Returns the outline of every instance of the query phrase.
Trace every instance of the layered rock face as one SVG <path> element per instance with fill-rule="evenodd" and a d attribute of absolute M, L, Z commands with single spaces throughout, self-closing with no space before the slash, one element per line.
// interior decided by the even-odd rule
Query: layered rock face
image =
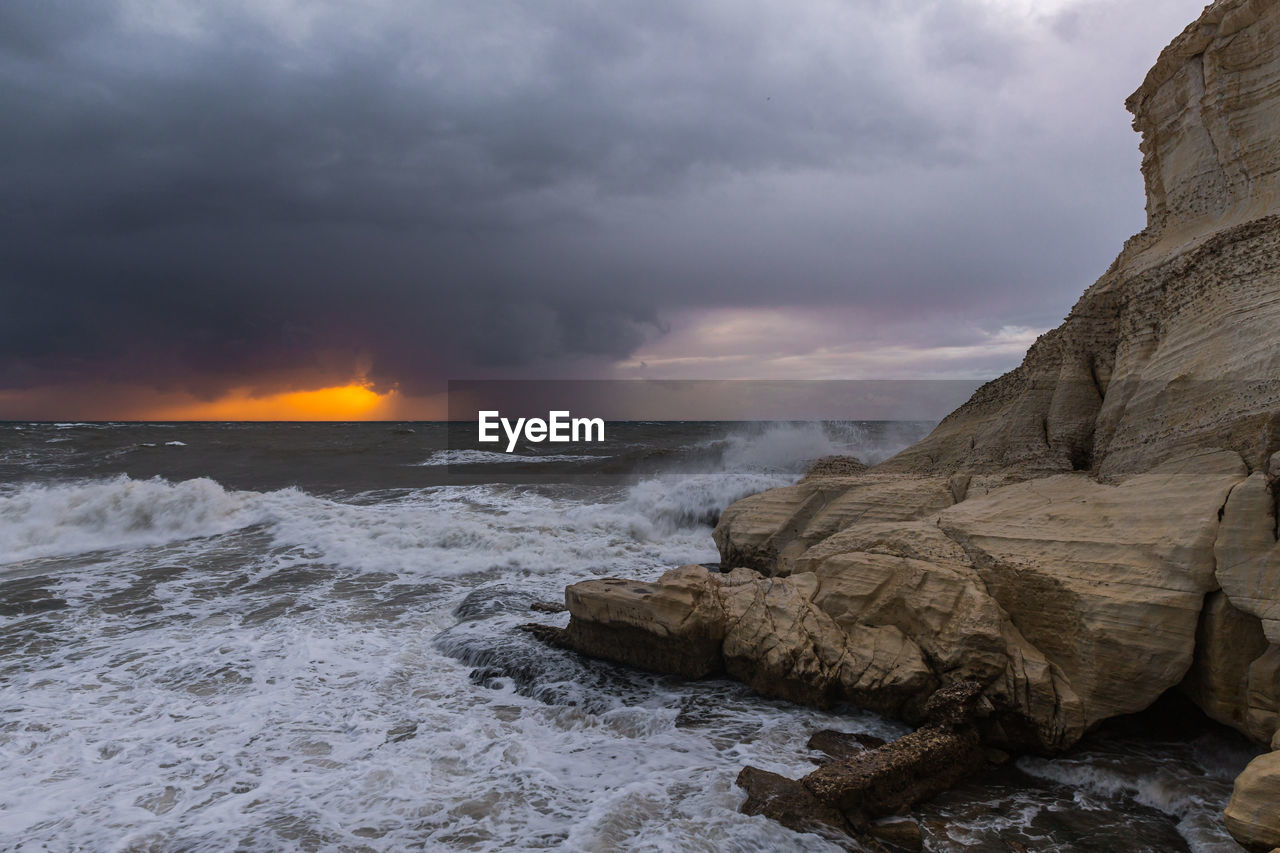
<path fill-rule="evenodd" d="M 915 721 L 935 691 L 960 682 L 979 682 L 993 710 L 981 723 L 984 740 L 1048 753 L 1068 747 L 1101 719 L 1143 709 L 1165 690 L 1180 685 L 1210 715 L 1266 745 L 1280 744 L 1280 552 L 1276 499 L 1280 471 L 1280 3 L 1219 0 L 1169 46 L 1128 104 L 1141 135 L 1149 222 L 1058 328 L 1040 338 L 1019 368 L 983 387 L 921 442 L 865 473 L 828 465 L 797 485 L 746 498 L 725 511 L 714 534 L 727 574 L 683 566 L 653 584 L 589 580 L 567 590 L 572 646 L 603 657 L 689 676 L 726 673 L 769 695 L 820 704 L 847 701 Z M 1260 757 L 1239 780 L 1227 816 L 1230 831 L 1249 847 L 1280 845 L 1277 754 Z"/>
<path fill-rule="evenodd" d="M 891 470 L 939 473 L 957 470 L 1001 470 L 1024 476 L 1084 468 L 1108 480 L 1148 468 L 1161 459 L 1193 447 L 1236 449 L 1255 471 L 1280 447 L 1280 294 L 1275 284 L 1280 258 L 1280 63 L 1280 12 L 1271 0 L 1227 0 L 1213 4 L 1167 48 L 1127 105 L 1141 134 L 1149 227 L 1129 241 L 1109 271 L 1083 295 L 1062 326 L 1041 337 L 1019 368 L 985 386 L 923 441 L 888 464 Z"/>
<path fill-rule="evenodd" d="M 582 582 L 567 590 L 573 645 L 625 663 L 694 677 L 726 673 L 764 694 L 822 706 L 845 701 L 912 720 L 936 688 L 960 680 L 981 680 L 997 712 L 988 719 L 987 739 L 1017 748 L 1051 751 L 1068 747 L 1100 719 L 1141 710 L 1184 678 L 1192 664 L 1204 597 L 1216 588 L 1215 552 L 1220 536 L 1219 513 L 1249 474 L 1238 453 L 1195 451 L 1112 486 L 1080 473 L 1069 473 L 983 490 L 971 484 L 958 502 L 944 480 L 891 475 L 815 479 L 747 498 L 726 510 L 715 535 L 734 570 L 722 575 L 694 565 L 674 570 L 653 584 L 612 580 Z M 1205 689 L 1228 715 L 1247 708 L 1247 676 L 1237 684 L 1205 679 Z M 1275 723 L 1258 707 L 1258 732 Z M 1233 611 L 1258 633 L 1258 619 Z"/>
<path fill-rule="evenodd" d="M 1271 0 L 1214 3 L 1164 51 L 1142 85 L 1125 104 L 1135 116 L 1134 128 L 1142 133 L 1143 171 L 1146 185 L 1148 218 L 1156 230 L 1178 230 L 1191 236 L 1274 213 L 1280 196 L 1280 116 L 1274 106 L 1280 75 L 1275 49 L 1280 40 Z"/>

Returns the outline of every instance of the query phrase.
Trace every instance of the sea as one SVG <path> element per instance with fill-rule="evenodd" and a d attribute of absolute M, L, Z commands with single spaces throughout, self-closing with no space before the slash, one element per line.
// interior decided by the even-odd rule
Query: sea
<path fill-rule="evenodd" d="M 0 423 L 0 851 L 390 851 L 411 850 L 754 851 L 843 849 L 830 841 L 741 814 L 736 775 L 747 764 L 798 778 L 816 766 L 807 738 L 824 728 L 896 738 L 906 727 L 855 708 L 816 710 L 759 698 L 734 681 L 681 679 L 635 671 L 543 646 L 517 627 L 528 622 L 564 625 L 568 617 L 533 605 L 561 601 L 566 584 L 602 576 L 654 579 L 672 566 L 717 561 L 711 528 L 728 503 L 759 490 L 796 482 L 812 459 L 842 453 L 877 462 L 926 433 L 932 424 L 886 422 L 610 423 L 603 444 L 524 445 L 511 454 L 459 446 L 442 423 Z M 916 810 L 929 851 L 1232 851 L 1220 817 L 1234 777 L 1257 750 L 1212 725 L 1164 727 L 1139 723 L 1097 732 L 1064 758 L 1023 757 Z"/>

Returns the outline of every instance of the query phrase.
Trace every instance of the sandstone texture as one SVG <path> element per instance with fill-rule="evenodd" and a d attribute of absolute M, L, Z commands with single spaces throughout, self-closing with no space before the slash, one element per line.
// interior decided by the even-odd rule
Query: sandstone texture
<path fill-rule="evenodd" d="M 979 680 L 996 711 L 985 724 L 987 740 L 1018 748 L 1051 751 L 1070 746 L 1100 719 L 1141 710 L 1184 678 L 1192 665 L 1204 597 L 1217 588 L 1214 557 L 1221 512 L 1234 488 L 1249 479 L 1244 461 L 1233 451 L 1197 451 L 1111 485 L 1078 472 L 1019 482 L 953 502 L 943 479 L 875 477 L 780 489 L 740 501 L 726 513 L 716 534 L 743 532 L 756 564 L 721 574 L 693 565 L 670 571 L 654 584 L 612 579 L 583 581 L 568 588 L 571 644 L 592 654 L 654 670 L 695 676 L 727 673 L 763 694 L 819 706 L 850 702 L 915 722 L 935 689 L 960 680 Z M 1247 662 L 1221 700 L 1247 717 L 1251 704 Z M 1267 650 L 1255 618 L 1254 635 L 1260 659 Z M 1258 735 L 1271 736 L 1260 700 Z M 760 564 L 772 552 L 774 565 Z"/>
<path fill-rule="evenodd" d="M 796 558 L 800 557 L 810 546 L 857 523 L 909 521 L 933 514 L 955 502 L 947 478 L 927 478 L 898 474 L 867 474 L 854 477 L 828 477 L 807 479 L 794 486 L 771 490 L 739 501 L 726 510 L 713 534 L 724 565 L 748 567 L 770 575 L 788 575 Z"/>
<path fill-rule="evenodd" d="M 1068 747 L 1103 719 L 1143 709 L 1170 687 L 1180 686 L 1206 713 L 1271 749 L 1280 747 L 1280 565 L 1276 495 L 1280 487 L 1280 2 L 1219 0 L 1170 44 L 1128 104 L 1141 137 L 1149 222 L 1057 328 L 1039 338 L 1018 368 L 984 386 L 923 440 L 875 468 L 827 460 L 797 484 L 746 498 L 725 510 L 714 533 L 726 574 L 686 565 L 651 583 L 596 579 L 569 587 L 566 645 L 601 657 L 687 676 L 728 674 L 764 694 L 822 706 L 845 701 L 921 723 L 934 694 L 958 684 L 979 684 L 989 711 L 961 734 L 973 742 L 1051 753 Z M 1240 778 L 1225 819 L 1234 837 L 1253 849 L 1280 846 L 1280 751 L 1261 755 Z M 810 784 L 747 772 L 748 808 L 775 817 L 803 803 L 809 824 L 849 824 L 849 804 L 820 784 L 862 753 L 820 768 Z"/>
<path fill-rule="evenodd" d="M 1163 458 L 1196 446 L 1234 449 L 1257 471 L 1280 445 L 1280 289 L 1275 284 L 1280 255 L 1280 11 L 1271 0 L 1227 0 L 1215 3 L 1165 50 L 1140 88 L 1126 102 L 1141 134 L 1149 227 L 1129 241 L 1111 268 L 1082 296 L 1062 326 L 1041 337 L 1019 368 L 983 387 L 930 436 L 881 469 L 936 472 L 957 470 L 1012 470 L 1025 477 L 1076 468 L 1108 478 L 1146 469 Z"/>
<path fill-rule="evenodd" d="M 1280 775 L 1280 750 L 1260 756 L 1251 762 L 1235 783 L 1232 796 L 1225 813 L 1227 827 L 1235 837 L 1251 849 L 1263 851 L 1280 847 Z"/>
<path fill-rule="evenodd" d="M 1269 647 L 1258 621 L 1234 607 L 1224 593 L 1216 592 L 1207 599 L 1197 636 L 1197 656 L 1183 686 L 1187 693 L 1211 718 L 1245 732 L 1258 741 L 1265 743 L 1276 729 L 1276 702 L 1277 666 L 1280 662 L 1280 647 Z"/>

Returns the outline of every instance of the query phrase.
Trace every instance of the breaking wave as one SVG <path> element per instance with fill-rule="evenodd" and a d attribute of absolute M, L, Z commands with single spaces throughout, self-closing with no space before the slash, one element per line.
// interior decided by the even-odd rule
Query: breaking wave
<path fill-rule="evenodd" d="M 560 454 L 530 455 L 469 449 L 450 449 L 433 452 L 427 460 L 416 464 L 423 466 L 465 465 L 478 464 L 545 463 L 560 463 L 586 461 L 599 461 L 606 456 Z"/>
<path fill-rule="evenodd" d="M 108 480 L 72 483 L 24 485 L 0 495 L 0 540 L 8 561 L 82 553 L 97 550 L 139 547 L 225 533 L 267 520 L 266 508 L 255 501 L 257 492 L 230 492 L 209 478 L 197 478 L 173 484 L 162 479 L 135 480 L 123 475 Z"/>
<path fill-rule="evenodd" d="M 730 427 L 710 442 L 694 430 L 648 447 L 666 468 L 603 484 L 570 475 L 558 483 L 413 486 L 326 495 L 295 488 L 235 490 L 212 479 L 102 478 L 0 487 L 0 562 L 46 558 L 0 574 L 4 604 L 20 617 L 0 620 L 7 766 L 0 778 L 0 837 L 19 839 L 17 849 L 472 849 L 840 849 L 738 810 L 742 796 L 732 779 L 745 763 L 797 778 L 813 768 L 804 742 L 816 729 L 840 727 L 892 738 L 903 729 L 873 717 L 802 709 L 750 695 L 746 688 L 713 680 L 687 682 L 599 664 L 537 644 L 515 626 L 531 620 L 564 625 L 565 615 L 534 611 L 530 605 L 563 597 L 565 585 L 604 575 L 651 579 L 675 565 L 717 559 L 708 527 L 735 498 L 795 481 L 813 458 L 844 452 L 871 462 L 895 448 L 854 425 L 771 424 Z M 1196 850 L 1225 850 L 1214 813 L 1229 792 L 1230 768 L 1209 777 L 1164 755 L 1134 766 L 1093 755 L 1074 764 L 1020 762 L 1025 772 L 1061 781 L 1088 798 L 1145 802 L 1165 812 Z M 947 828 L 990 840 L 1031 817 L 982 805 L 980 816 L 954 818 Z M 431 446 L 413 445 L 386 466 L 408 474 Z M 189 448 L 169 455 L 186 465 L 217 442 L 188 438 Z M 352 468 L 383 470 L 349 450 Z M 121 426 L 121 444 L 136 445 L 136 427 Z M 253 444 L 259 427 L 234 427 Z M 571 460 L 552 475 L 584 468 Z M 513 461 L 565 462 L 540 455 Z M 1071 792 L 1051 801 L 1069 808 Z"/>
<path fill-rule="evenodd" d="M 1086 804 L 1125 798 L 1158 811 L 1176 820 L 1176 829 L 1194 853 L 1226 853 L 1243 851 L 1226 832 L 1221 819 L 1222 805 L 1230 795 L 1234 778 L 1252 755 L 1243 752 L 1237 755 L 1218 740 L 1200 750 L 1198 743 L 1170 745 L 1167 751 L 1147 757 L 1131 748 L 1113 751 L 1104 747 L 1057 759 L 1025 757 L 1018 761 L 1018 768 L 1033 777 L 1059 783 L 1076 790 L 1077 801 Z"/>

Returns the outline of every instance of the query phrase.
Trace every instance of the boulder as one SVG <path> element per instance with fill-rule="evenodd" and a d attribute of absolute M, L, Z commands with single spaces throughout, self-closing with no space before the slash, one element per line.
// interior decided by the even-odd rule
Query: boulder
<path fill-rule="evenodd" d="M 775 773 L 748 766 L 738 773 L 736 785 L 746 791 L 748 795 L 739 810 L 746 815 L 763 815 L 797 832 L 839 837 L 847 836 L 851 829 L 838 809 L 822 802 L 800 782 Z"/>
<path fill-rule="evenodd" d="M 1143 710 L 1167 689 L 1179 683 L 1192 662 L 1198 618 L 1205 595 L 1215 587 L 1214 547 L 1219 513 L 1233 487 L 1245 479 L 1247 470 L 1238 455 L 1229 451 L 1206 451 L 1175 459 L 1114 486 L 1098 483 L 1084 474 L 1066 474 L 1011 485 L 961 503 L 941 514 L 938 527 L 965 549 L 990 596 L 1010 615 L 1024 638 L 1059 670 L 1083 709 L 1085 727 L 1109 717 Z"/>
<path fill-rule="evenodd" d="M 1264 851 L 1280 846 L 1280 751 L 1271 751 L 1253 760 L 1235 782 L 1231 798 L 1224 813 L 1227 829 L 1236 840 L 1250 850 Z"/>
<path fill-rule="evenodd" d="M 855 523 L 906 521 L 927 517 L 956 502 L 948 478 L 923 478 L 915 476 L 864 474 L 855 476 L 810 478 L 794 486 L 770 490 L 734 503 L 721 516 L 713 535 L 721 554 L 721 562 L 726 566 L 752 568 L 764 574 L 784 576 L 792 572 L 794 561 L 811 545 Z"/>
<path fill-rule="evenodd" d="M 650 584 L 613 579 L 584 581 L 567 590 L 571 642 L 587 654 L 693 678 L 722 672 L 767 695 L 824 707 L 844 701 L 914 721 L 935 688 L 961 680 L 979 681 L 996 709 L 986 737 L 1001 745 L 1052 751 L 1068 747 L 1100 719 L 1141 710 L 1182 679 L 1192 665 L 1201 605 L 1213 587 L 1219 510 L 1248 473 L 1237 453 L 1206 450 L 1176 459 L 1115 485 L 1101 484 L 1080 473 L 999 486 L 919 521 L 856 521 L 821 539 L 791 561 L 792 574 L 772 578 L 741 567 L 722 575 L 687 565 Z M 939 485 L 932 479 L 914 492 L 895 477 L 893 493 L 925 494 Z M 1249 657 L 1234 702 L 1247 710 Z M 722 521 L 720 539 L 732 553 L 737 524 Z M 845 494 L 863 493 L 851 484 Z"/>
<path fill-rule="evenodd" d="M 696 678 L 723 672 L 744 682 L 761 694 L 819 706 L 851 701 L 877 711 L 911 718 L 937 685 L 916 644 L 893 626 L 859 626 L 847 633 L 813 601 L 819 589 L 815 575 L 765 579 L 744 568 L 725 574 L 712 573 L 697 565 L 688 565 L 664 574 L 656 584 L 610 579 L 583 581 L 565 591 L 571 618 L 566 634 L 568 645 L 589 655 L 656 671 Z"/>
<path fill-rule="evenodd" d="M 761 579 L 748 570 L 736 569 L 721 584 L 723 608 L 728 620 L 723 647 L 725 671 L 763 695 L 824 707 L 845 701 L 880 712 L 914 720 L 917 708 L 937 684 L 917 644 L 894 625 L 862 625 L 846 632 L 814 601 L 820 590 L 818 579 L 810 573 L 782 579 Z"/>
<path fill-rule="evenodd" d="M 815 460 L 809 467 L 805 475 L 805 479 L 852 476 L 865 472 L 868 466 L 860 460 L 852 456 L 834 455 L 828 455 Z"/>
<path fill-rule="evenodd" d="M 691 565 L 667 572 L 656 584 L 609 578 L 578 583 L 566 588 L 566 604 L 572 616 L 564 637 L 564 644 L 594 656 L 645 669 L 698 678 L 723 671 L 721 653 L 726 621 L 714 576 L 701 566 Z"/>

